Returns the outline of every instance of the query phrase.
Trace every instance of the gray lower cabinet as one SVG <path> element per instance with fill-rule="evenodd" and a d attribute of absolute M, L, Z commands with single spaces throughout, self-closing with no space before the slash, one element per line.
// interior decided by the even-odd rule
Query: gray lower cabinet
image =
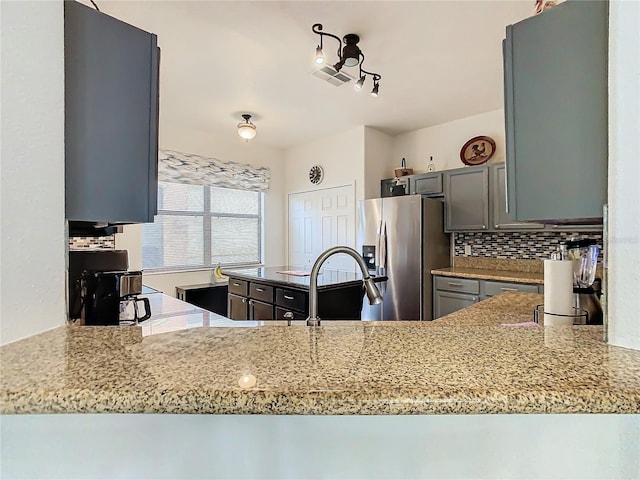
<path fill-rule="evenodd" d="M 506 154 L 509 204 L 514 218 L 523 221 L 555 221 L 567 223 L 596 223 L 602 219 L 602 207 L 607 201 L 608 113 L 608 2 L 600 0 L 582 1 L 575 0 L 562 3 L 550 10 L 506 27 L 506 38 L 503 44 L 505 105 Z"/>
<path fill-rule="evenodd" d="M 456 311 L 470 306 L 479 301 L 479 296 L 477 295 L 437 290 L 434 295 L 434 319 L 447 315 Z"/>
<path fill-rule="evenodd" d="M 489 174 L 487 166 L 469 167 L 444 172 L 445 210 L 445 231 L 483 231 L 489 229 Z"/>
<path fill-rule="evenodd" d="M 139 223 L 152 222 L 157 211 L 158 111 L 159 54 L 156 36 L 77 2 L 64 1 L 65 130 L 65 217 L 71 222 Z"/>
<path fill-rule="evenodd" d="M 436 319 L 472 305 L 480 301 L 505 292 L 513 291 L 529 293 L 543 293 L 542 285 L 494 281 L 452 277 L 435 275 L 433 284 L 434 284 L 433 296 L 434 314 L 433 318 Z"/>

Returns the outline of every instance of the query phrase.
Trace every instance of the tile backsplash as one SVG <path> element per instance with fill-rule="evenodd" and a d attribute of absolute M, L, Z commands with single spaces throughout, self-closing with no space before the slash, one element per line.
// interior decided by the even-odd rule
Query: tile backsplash
<path fill-rule="evenodd" d="M 574 236 L 582 236 L 596 239 L 600 248 L 600 261 L 602 261 L 602 232 L 534 232 L 528 231 L 526 232 L 480 232 L 454 233 L 454 241 L 455 255 L 462 257 L 473 257 L 507 259 L 525 259 L 532 260 L 547 259 L 553 251 L 557 250 L 559 243 L 564 242 Z M 465 255 L 465 246 L 471 246 L 471 255 Z"/>
<path fill-rule="evenodd" d="M 115 249 L 115 235 L 110 236 L 98 237 L 69 237 L 69 250 L 88 249 Z"/>

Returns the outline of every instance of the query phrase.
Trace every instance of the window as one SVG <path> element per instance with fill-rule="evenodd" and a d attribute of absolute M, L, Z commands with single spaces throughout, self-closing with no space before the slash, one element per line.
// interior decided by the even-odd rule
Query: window
<path fill-rule="evenodd" d="M 256 264 L 261 262 L 261 246 L 262 224 L 261 207 L 262 193 L 256 192 L 197 185 L 159 182 L 158 201 L 158 213 L 153 224 L 143 224 L 143 269 L 148 270 L 175 270 L 212 267 L 222 265 Z"/>

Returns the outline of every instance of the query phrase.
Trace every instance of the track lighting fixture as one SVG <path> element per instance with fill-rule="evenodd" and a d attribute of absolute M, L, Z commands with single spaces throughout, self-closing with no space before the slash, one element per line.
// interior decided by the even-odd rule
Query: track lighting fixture
<path fill-rule="evenodd" d="M 238 123 L 237 127 L 239 136 L 247 142 L 251 139 L 255 137 L 257 133 L 255 125 L 250 121 L 251 117 L 251 114 L 243 114 L 244 122 Z"/>
<path fill-rule="evenodd" d="M 337 50 L 338 62 L 332 66 L 338 73 L 344 67 L 354 67 L 359 66 L 359 78 L 355 85 L 356 90 L 362 90 L 367 74 L 373 78 L 374 86 L 371 95 L 377 97 L 378 95 L 379 82 L 381 75 L 377 73 L 366 71 L 362 67 L 365 57 L 358 45 L 360 39 L 358 35 L 351 33 L 344 36 L 342 40 L 337 36 L 323 31 L 323 25 L 318 23 L 312 26 L 312 31 L 320 36 L 320 43 L 316 48 L 315 62 L 319 65 L 325 64 L 325 58 L 323 50 L 323 39 L 325 35 L 338 41 L 339 45 Z"/>

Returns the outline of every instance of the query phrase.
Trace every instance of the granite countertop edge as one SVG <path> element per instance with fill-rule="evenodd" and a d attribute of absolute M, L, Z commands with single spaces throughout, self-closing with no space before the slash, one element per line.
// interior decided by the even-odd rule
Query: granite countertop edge
<path fill-rule="evenodd" d="M 520 271 L 480 269 L 464 267 L 449 267 L 430 270 L 432 274 L 435 275 L 451 277 L 498 281 L 529 284 L 544 285 L 543 273 L 524 272 Z"/>

